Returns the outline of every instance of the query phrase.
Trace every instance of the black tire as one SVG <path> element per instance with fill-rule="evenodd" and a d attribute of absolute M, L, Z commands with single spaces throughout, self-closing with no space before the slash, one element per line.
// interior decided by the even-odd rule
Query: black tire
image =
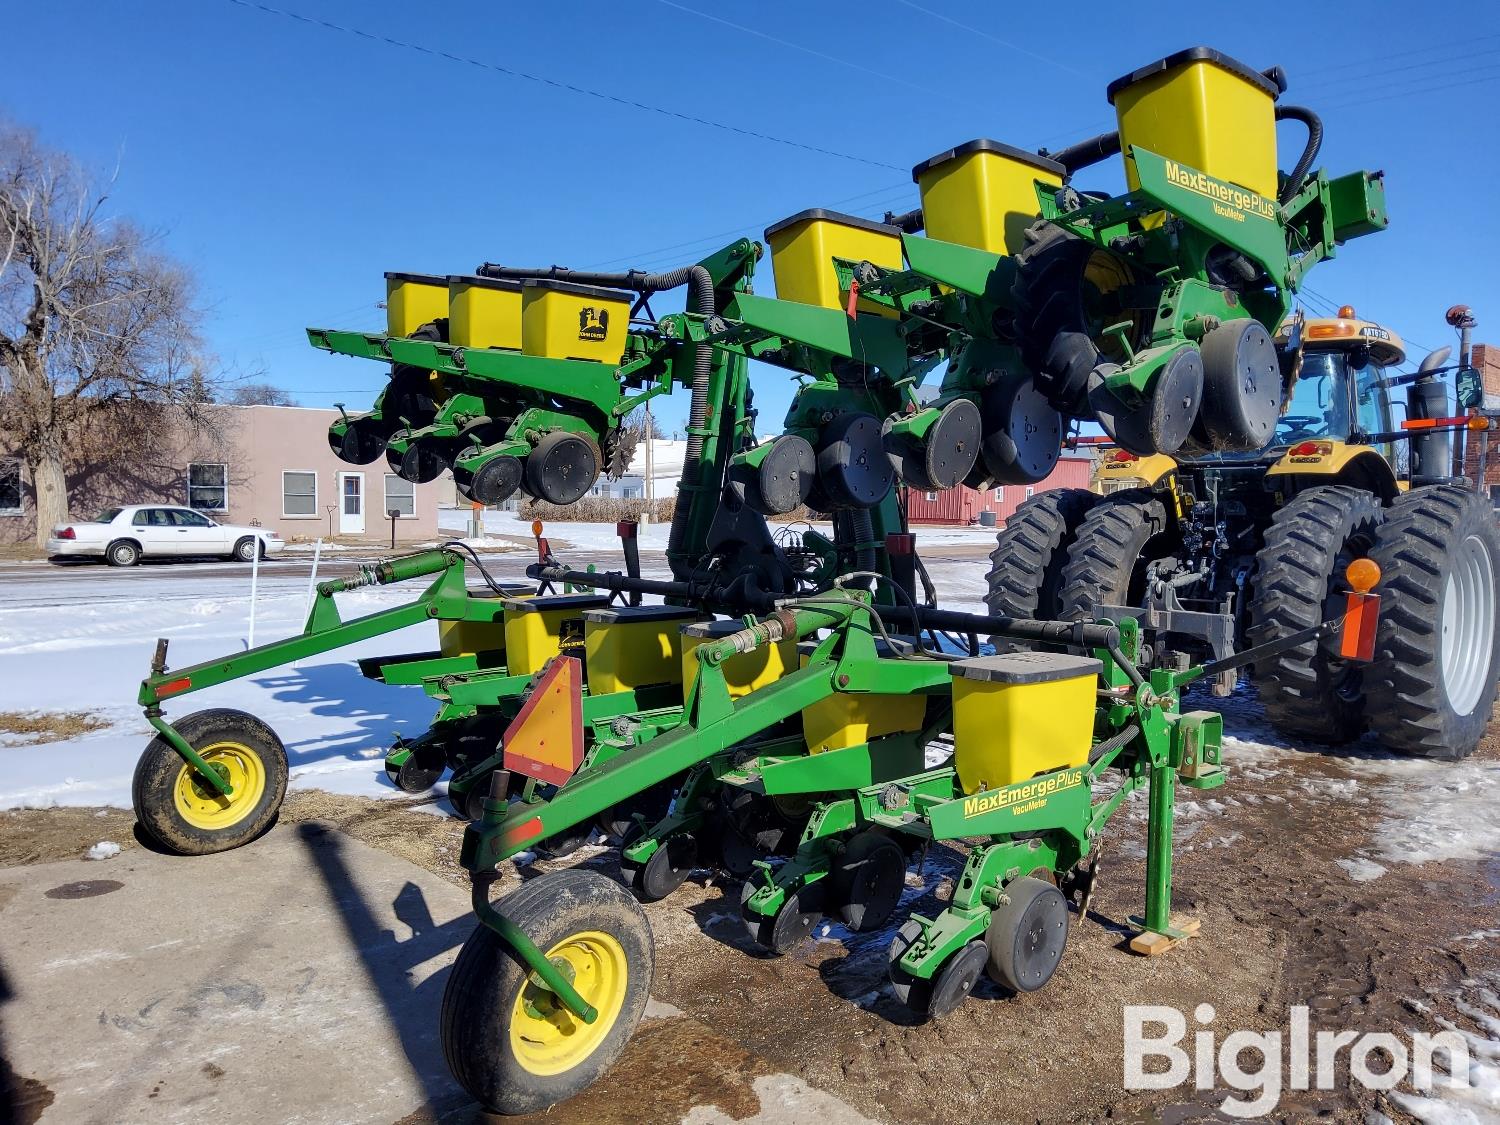
<path fill-rule="evenodd" d="M 289 766 L 283 745 L 273 730 L 255 716 L 233 709 L 213 709 L 193 713 L 173 725 L 180 735 L 214 767 L 230 776 L 247 778 L 229 798 L 218 798 L 162 736 L 153 737 L 136 765 L 132 786 L 134 811 L 141 828 L 162 847 L 181 855 L 204 855 L 233 849 L 254 840 L 272 824 L 285 797 Z"/>
<path fill-rule="evenodd" d="M 610 1021 L 590 1051 L 560 1073 L 540 1074 L 518 1052 L 511 1028 L 524 990 L 531 1005 L 555 1010 L 552 994 L 529 983 L 527 970 L 490 928 L 479 924 L 463 945 L 444 991 L 440 1018 L 443 1049 L 449 1069 L 460 1085 L 489 1111 L 510 1115 L 542 1111 L 581 1092 L 609 1070 L 618 1059 L 646 1009 L 654 971 L 654 945 L 650 927 L 639 905 L 616 883 L 600 874 L 575 869 L 553 872 L 528 881 L 499 902 L 496 907 L 547 954 L 574 938 L 592 933 L 603 934 L 616 943 L 623 958 L 623 988 L 616 1004 L 601 1008 L 600 1019 Z M 588 1028 L 569 1013 L 552 1017 L 574 1028 Z M 599 962 L 605 960 L 604 946 L 594 944 Z M 587 939 L 577 944 L 589 950 Z"/>
<path fill-rule="evenodd" d="M 652 902 L 666 898 L 676 891 L 688 877 L 698 862 L 698 849 L 696 839 L 689 833 L 680 833 L 663 840 L 645 864 L 636 864 L 621 857 L 622 876 L 626 884 L 641 901 Z"/>
<path fill-rule="evenodd" d="M 142 552 L 139 544 L 132 540 L 122 539 L 111 543 L 105 551 L 105 560 L 109 565 L 117 567 L 128 567 L 135 566 L 140 560 Z"/>
<path fill-rule="evenodd" d="M 1099 499 L 1080 522 L 1063 568 L 1058 599 L 1058 618 L 1065 620 L 1079 620 L 1093 615 L 1097 606 L 1104 604 L 1138 606 L 1144 597 L 1146 564 L 1168 553 L 1175 535 L 1169 525 L 1163 500 L 1147 489 L 1128 489 Z"/>
<path fill-rule="evenodd" d="M 748 911 L 748 903 L 758 888 L 754 882 L 748 880 L 742 885 L 740 901 L 742 921 L 750 938 L 765 950 L 776 955 L 783 955 L 805 941 L 823 917 L 823 907 L 826 896 L 821 883 L 805 885 L 799 891 L 787 894 L 781 907 L 772 919 Z"/>
<path fill-rule="evenodd" d="M 526 492 L 555 505 L 567 505 L 577 501 L 592 487 L 600 473 L 600 456 L 596 446 L 580 435 L 564 431 L 554 431 L 543 438 L 525 459 L 524 476 Z"/>
<path fill-rule="evenodd" d="M 1249 607 L 1248 642 L 1252 647 L 1343 614 L 1345 585 L 1344 572 L 1349 562 L 1370 552 L 1384 514 L 1376 495 L 1353 487 L 1332 485 L 1306 489 L 1275 513 L 1257 558 Z M 1254 674 L 1267 718 L 1282 735 L 1332 744 L 1347 742 L 1363 732 L 1365 718 L 1363 666 L 1337 658 L 1334 642 L 1309 642 L 1255 663 Z"/>
<path fill-rule="evenodd" d="M 1023 876 L 1005 885 L 1004 892 L 1008 901 L 994 911 L 984 939 L 989 956 L 988 971 L 993 980 L 1017 992 L 1030 992 L 1039 989 L 1051 979 L 1060 963 L 1070 927 L 1070 913 L 1064 895 L 1048 881 Z"/>
<path fill-rule="evenodd" d="M 1026 245 L 1016 257 L 1016 275 L 1012 294 L 1016 309 L 1015 329 L 1020 342 L 1023 361 L 1035 377 L 1037 387 L 1060 412 L 1088 417 L 1086 393 L 1088 377 L 1103 358 L 1094 336 L 1109 324 L 1132 315 L 1105 296 L 1110 290 L 1099 286 L 1102 263 L 1118 274 L 1113 286 L 1128 282 L 1130 267 L 1110 254 L 1061 226 L 1041 219 L 1025 232 Z"/>
<path fill-rule="evenodd" d="M 841 921 L 854 932 L 868 932 L 879 929 L 893 913 L 903 893 L 907 859 L 902 850 L 890 837 L 879 831 L 865 830 L 853 836 L 833 863 L 828 877 L 832 884 L 831 893 Z"/>
<path fill-rule="evenodd" d="M 1500 540 L 1491 506 L 1481 497 L 1462 488 L 1442 485 L 1414 489 L 1392 503 L 1371 555 L 1382 570 L 1375 660 L 1365 673 L 1369 693 L 1383 702 L 1368 714 L 1369 725 L 1386 748 L 1403 754 L 1458 761 L 1472 753 L 1484 734 L 1494 704 L 1500 668 L 1500 619 L 1497 615 L 1496 577 L 1500 572 Z M 1484 614 L 1472 595 L 1488 564 L 1490 614 Z M 1466 561 L 1480 570 L 1465 576 Z M 1482 632 L 1489 627 L 1488 646 Z M 1466 650 L 1474 659 L 1461 659 Z"/>
<path fill-rule="evenodd" d="M 896 998 L 909 1009 L 920 1016 L 929 1014 L 933 989 L 932 981 L 913 976 L 901 967 L 899 963 L 907 950 L 922 934 L 922 925 L 913 918 L 902 924 L 893 938 L 887 954 L 889 975 Z"/>
<path fill-rule="evenodd" d="M 413 755 L 398 767 L 385 766 L 385 771 L 393 785 L 405 792 L 412 793 L 422 793 L 432 788 L 442 776 L 445 768 L 441 765 L 423 768 Z"/>
<path fill-rule="evenodd" d="M 254 536 L 244 536 L 236 543 L 232 554 L 234 559 L 241 562 L 253 562 L 260 541 Z M 261 559 L 265 557 L 263 548 L 260 552 Z"/>
<path fill-rule="evenodd" d="M 1063 567 L 1083 519 L 1101 499 L 1085 489 L 1051 489 L 1024 502 L 1008 520 L 997 536 L 995 548 L 991 554 L 985 605 L 991 615 L 1054 620 L 1059 614 Z M 991 637 L 998 651 L 1009 651 L 1022 645 L 999 637 Z"/>

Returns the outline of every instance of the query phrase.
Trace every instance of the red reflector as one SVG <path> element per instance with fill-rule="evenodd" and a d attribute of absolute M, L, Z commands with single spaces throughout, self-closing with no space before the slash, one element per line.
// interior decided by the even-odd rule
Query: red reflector
<path fill-rule="evenodd" d="M 156 693 L 157 698 L 162 698 L 180 693 L 191 688 L 191 679 L 186 676 L 163 684 L 157 688 Z"/>
<path fill-rule="evenodd" d="M 1340 639 L 1340 654 L 1343 658 L 1366 662 L 1373 660 L 1374 654 L 1380 595 L 1352 592 L 1346 597 L 1346 613 Z"/>
<path fill-rule="evenodd" d="M 856 280 L 851 282 L 848 298 L 845 311 L 847 316 L 851 319 L 857 319 L 858 311 L 858 304 L 860 288 L 859 282 Z"/>
<path fill-rule="evenodd" d="M 514 847 L 542 835 L 542 823 L 540 817 L 533 817 L 506 831 L 501 836 L 501 846 L 503 850 L 509 850 Z"/>
<path fill-rule="evenodd" d="M 1124 449 L 1120 449 L 1111 454 L 1111 461 L 1115 463 L 1129 463 L 1138 460 L 1138 456 Z"/>
<path fill-rule="evenodd" d="M 638 529 L 638 525 L 636 521 L 630 520 L 617 521 L 617 536 L 622 539 L 633 539 L 637 537 Z"/>
<path fill-rule="evenodd" d="M 1305 441 L 1291 448 L 1290 453 L 1295 456 L 1311 456 L 1317 454 L 1318 450 L 1316 443 L 1309 441 Z"/>
<path fill-rule="evenodd" d="M 886 537 L 886 550 L 889 555 L 911 555 L 915 553 L 915 535 L 910 533 L 889 533 Z"/>

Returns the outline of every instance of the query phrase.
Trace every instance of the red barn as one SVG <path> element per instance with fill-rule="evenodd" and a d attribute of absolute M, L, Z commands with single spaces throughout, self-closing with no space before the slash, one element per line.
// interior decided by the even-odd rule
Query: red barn
<path fill-rule="evenodd" d="M 969 525 L 979 523 L 983 512 L 993 512 L 999 526 L 1029 497 L 1044 490 L 1061 487 L 1085 488 L 1089 486 L 1093 461 L 1086 455 L 1064 455 L 1047 478 L 1031 486 L 1006 485 L 982 492 L 964 486 L 932 493 L 903 487 L 909 523 L 913 525 Z"/>

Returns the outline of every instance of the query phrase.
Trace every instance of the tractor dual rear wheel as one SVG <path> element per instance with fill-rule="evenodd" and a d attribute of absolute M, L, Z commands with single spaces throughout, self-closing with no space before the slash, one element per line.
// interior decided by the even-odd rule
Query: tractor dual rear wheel
<path fill-rule="evenodd" d="M 1370 696 L 1381 703 L 1368 709 L 1368 723 L 1387 749 L 1410 755 L 1457 761 L 1473 753 L 1484 733 L 1494 704 L 1500 668 L 1500 604 L 1495 583 L 1500 576 L 1500 538 L 1492 508 L 1485 499 L 1463 488 L 1439 485 L 1413 489 L 1393 502 L 1369 552 L 1382 571 L 1375 660 L 1365 674 Z"/>
<path fill-rule="evenodd" d="M 556 871 L 530 880 L 498 902 L 496 908 L 521 930 L 561 969 L 586 1002 L 598 1010 L 596 1022 L 587 1023 L 572 1013 L 556 995 L 536 981 L 491 928 L 481 924 L 469 935 L 454 965 L 441 1002 L 441 1030 L 444 1055 L 454 1078 L 489 1111 L 508 1115 L 538 1112 L 579 1093 L 603 1075 L 618 1059 L 646 1010 L 654 969 L 654 945 L 650 927 L 640 906 L 621 886 L 598 873 L 576 870 Z"/>
<path fill-rule="evenodd" d="M 1052 619 L 1058 617 L 1063 568 L 1084 517 L 1099 501 L 1099 497 L 1085 489 L 1050 489 L 1022 503 L 998 534 L 987 579 L 988 591 L 984 600 L 990 615 L 1032 619 Z M 1019 647 L 1019 643 L 992 636 L 991 641 L 1000 652 Z"/>
<path fill-rule="evenodd" d="M 1177 539 L 1169 524 L 1164 501 L 1149 489 L 1126 489 L 1100 499 L 1081 520 L 1062 569 L 1057 600 L 1057 616 L 1063 620 L 1080 620 L 1094 615 L 1101 604 L 1139 606 L 1144 598 L 1147 564 L 1171 553 Z"/>
<path fill-rule="evenodd" d="M 174 725 L 180 735 L 218 775 L 228 781 L 233 792 L 223 796 L 160 735 L 153 738 L 137 763 L 132 786 L 134 812 L 143 831 L 164 848 L 181 855 L 204 855 L 237 848 L 261 835 L 275 819 L 285 795 L 289 769 L 285 749 L 276 734 L 258 718 L 236 709 L 210 709 L 189 715 Z"/>
<path fill-rule="evenodd" d="M 1336 484 L 1306 489 L 1275 513 L 1257 557 L 1249 606 L 1248 644 L 1258 645 L 1337 617 L 1344 612 L 1345 570 L 1350 562 L 1371 553 L 1384 515 L 1379 498 L 1368 491 Z M 1254 673 L 1267 719 L 1283 735 L 1336 745 L 1357 738 L 1365 726 L 1364 666 L 1339 659 L 1335 651 L 1336 642 L 1309 642 L 1256 662 Z"/>

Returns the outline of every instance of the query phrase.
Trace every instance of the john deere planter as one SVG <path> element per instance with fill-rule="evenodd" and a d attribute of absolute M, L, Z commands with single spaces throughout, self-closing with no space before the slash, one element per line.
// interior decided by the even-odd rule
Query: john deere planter
<path fill-rule="evenodd" d="M 1241 653 L 1182 646 L 1149 616 L 1082 606 L 1079 621 L 1059 622 L 1049 602 L 1069 572 L 1058 560 L 1103 506 L 1075 497 L 1020 522 L 1038 533 L 1012 554 L 1038 601 L 977 616 L 941 609 L 905 519 L 898 484 L 929 490 L 1032 483 L 1046 476 L 1080 423 L 1096 419 L 1132 456 L 1259 449 L 1275 426 L 1296 368 L 1282 366 L 1271 340 L 1307 270 L 1346 240 L 1386 225 L 1380 177 L 1313 171 L 1322 129 L 1309 111 L 1278 104 L 1285 80 L 1202 48 L 1162 60 L 1112 85 L 1119 131 L 1046 155 L 983 139 L 944 151 L 913 169 L 922 207 L 882 223 L 819 208 L 801 211 L 765 230 L 777 297 L 753 291 L 763 245 L 744 239 L 677 271 L 608 273 L 482 264 L 465 276 L 390 274 L 386 334 L 308 329 L 316 348 L 390 365 L 390 381 L 370 412 L 340 417 L 328 441 L 346 461 L 387 461 L 412 481 L 451 471 L 464 494 L 485 504 L 520 494 L 566 505 L 629 464 L 622 423 L 650 399 L 686 387 L 688 444 L 665 556 L 670 578 L 643 577 L 632 525 L 623 523 L 624 571 L 564 565 L 540 531 L 526 586 L 503 584 L 461 543 L 388 560 L 323 585 L 301 635 L 187 669 L 168 669 L 164 642 L 139 698 L 157 732 L 136 773 L 136 807 L 145 830 L 179 851 L 210 852 L 247 842 L 273 819 L 286 783 L 285 755 L 275 734 L 249 716 L 215 710 L 168 722 L 162 704 L 188 693 L 427 621 L 439 624 L 439 649 L 362 660 L 364 674 L 390 684 L 420 684 L 440 707 L 431 728 L 386 757 L 395 784 L 421 790 L 448 771 L 480 922 L 457 961 L 442 1004 L 446 1055 L 459 1082 L 491 1110 L 540 1110 L 586 1087 L 615 1061 L 644 1012 L 654 947 L 638 902 L 670 895 L 695 866 L 715 866 L 745 880 L 739 907 L 749 936 L 773 954 L 793 949 L 825 915 L 866 932 L 893 922 L 911 853 L 938 840 L 965 854 L 964 874 L 937 916 L 900 918 L 888 955 L 895 994 L 924 1017 L 951 1012 L 984 972 L 1018 993 L 1042 987 L 1059 968 L 1072 917 L 1087 911 L 1104 831 L 1132 790 L 1148 791 L 1147 886 L 1132 949 L 1158 954 L 1196 929 L 1169 912 L 1175 787 L 1222 785 L 1219 715 L 1181 708 L 1185 687 L 1308 648 L 1328 648 L 1349 669 L 1368 661 L 1376 644 L 1379 569 L 1363 558 L 1301 617 L 1279 619 Z M 597 826 L 619 841 L 622 886 L 594 872 L 554 872 L 492 902 L 502 861 L 534 846 L 566 851 Z M 779 434 L 758 440 L 749 361 L 798 383 Z M 346 621 L 334 602 L 347 589 L 428 579 L 412 602 Z M 1088 167 L 1121 157 L 1129 191 L 1112 199 L 1073 182 Z M 1278 172 L 1275 123 L 1302 122 L 1309 139 L 1288 173 Z M 1440 574 L 1468 590 L 1494 580 L 1477 549 Z M 833 528 L 772 534 L 766 520 L 808 506 Z M 682 289 L 685 311 L 656 316 L 651 302 Z M 1398 548 L 1379 563 L 1419 584 Z M 1424 505 L 1404 510 L 1410 528 L 1437 526 Z M 1457 508 L 1446 526 L 1488 543 Z M 1210 609 L 1203 618 L 1226 635 L 1233 617 Z"/>

